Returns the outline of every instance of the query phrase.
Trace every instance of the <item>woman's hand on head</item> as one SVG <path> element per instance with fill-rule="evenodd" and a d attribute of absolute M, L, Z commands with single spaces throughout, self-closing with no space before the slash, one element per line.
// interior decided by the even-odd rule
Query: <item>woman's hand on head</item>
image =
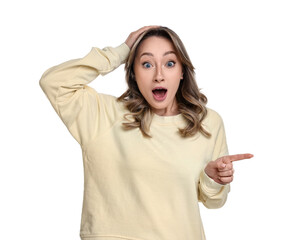
<path fill-rule="evenodd" d="M 208 163 L 204 170 L 206 174 L 216 182 L 223 185 L 231 183 L 233 180 L 234 169 L 233 168 L 233 162 L 235 161 L 247 159 L 251 158 L 254 156 L 251 154 L 235 154 L 237 155 L 232 155 L 224 156 Z"/>
<path fill-rule="evenodd" d="M 144 32 L 148 30 L 153 28 L 157 28 L 161 26 L 153 25 L 151 26 L 146 26 L 139 29 L 131 33 L 128 37 L 125 42 L 128 46 L 130 48 L 132 48 L 133 45 L 139 36 Z"/>

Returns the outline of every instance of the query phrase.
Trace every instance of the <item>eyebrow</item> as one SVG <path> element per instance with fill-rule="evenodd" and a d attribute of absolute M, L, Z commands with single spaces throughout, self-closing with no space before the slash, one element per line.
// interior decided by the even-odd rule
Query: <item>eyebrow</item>
<path fill-rule="evenodd" d="M 145 55 L 150 56 L 154 57 L 152 56 L 155 56 L 151 53 L 149 52 L 145 52 L 141 54 L 140 57 L 140 58 Z M 164 53 L 163 56 L 165 56 L 171 54 L 175 54 L 176 55 L 175 51 L 168 51 Z"/>

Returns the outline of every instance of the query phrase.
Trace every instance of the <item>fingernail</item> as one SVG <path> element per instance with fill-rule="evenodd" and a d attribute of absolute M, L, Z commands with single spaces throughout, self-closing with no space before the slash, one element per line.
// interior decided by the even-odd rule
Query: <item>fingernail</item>
<path fill-rule="evenodd" d="M 223 164 L 221 165 L 223 169 L 224 168 L 226 167 L 226 164 Z"/>

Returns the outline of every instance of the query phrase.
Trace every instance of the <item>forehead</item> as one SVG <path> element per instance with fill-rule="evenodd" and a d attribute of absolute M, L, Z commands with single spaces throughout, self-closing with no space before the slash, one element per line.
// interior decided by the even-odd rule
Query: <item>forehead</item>
<path fill-rule="evenodd" d="M 162 54 L 168 51 L 175 51 L 174 45 L 172 43 L 169 39 L 162 37 L 157 36 L 153 36 L 151 37 L 146 38 L 148 39 L 143 40 L 137 50 L 137 56 L 139 56 L 143 53 L 148 52 L 146 53 L 151 53 L 155 55 L 160 54 Z"/>

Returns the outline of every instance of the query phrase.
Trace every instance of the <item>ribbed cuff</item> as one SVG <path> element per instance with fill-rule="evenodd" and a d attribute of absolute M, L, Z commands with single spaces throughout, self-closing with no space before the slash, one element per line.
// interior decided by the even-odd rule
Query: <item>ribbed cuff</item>
<path fill-rule="evenodd" d="M 222 188 L 223 187 L 227 185 L 223 185 L 216 182 L 207 175 L 204 170 L 203 170 L 201 174 L 201 179 L 200 183 L 203 189 L 204 190 L 209 193 L 218 193 Z"/>
<path fill-rule="evenodd" d="M 126 43 L 125 42 L 123 43 L 115 48 L 115 49 L 118 54 L 120 58 L 120 63 L 122 64 L 123 62 L 124 64 L 129 54 L 130 50 L 130 49 Z"/>

